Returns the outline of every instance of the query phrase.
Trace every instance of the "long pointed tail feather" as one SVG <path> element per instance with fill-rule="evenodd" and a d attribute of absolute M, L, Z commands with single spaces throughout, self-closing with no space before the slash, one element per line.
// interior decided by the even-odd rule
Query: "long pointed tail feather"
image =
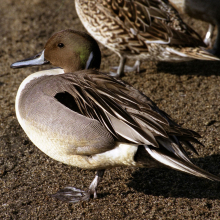
<path fill-rule="evenodd" d="M 199 177 L 207 178 L 207 179 L 216 181 L 220 181 L 220 177 L 218 177 L 200 168 L 195 165 L 190 161 L 189 160 L 185 161 L 184 159 L 178 157 L 174 154 L 165 149 L 160 149 L 144 145 L 146 150 L 150 155 L 153 158 L 164 165 L 177 170 L 180 171 Z"/>

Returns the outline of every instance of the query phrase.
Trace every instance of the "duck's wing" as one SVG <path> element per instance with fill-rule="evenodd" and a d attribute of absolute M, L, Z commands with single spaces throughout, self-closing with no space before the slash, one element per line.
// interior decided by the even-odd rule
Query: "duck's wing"
<path fill-rule="evenodd" d="M 92 70 L 84 71 L 86 70 L 71 74 L 66 74 L 53 76 L 54 83 L 53 84 L 56 88 L 56 94 L 48 94 L 54 96 L 59 101 L 71 109 L 73 104 L 76 105 L 79 110 L 80 114 L 97 120 L 114 136 L 116 140 L 141 145 L 148 145 L 157 148 L 162 146 L 181 157 L 188 157 L 180 143 L 181 140 L 188 147 L 196 153 L 196 151 L 189 141 L 199 142 L 195 137 L 199 137 L 198 133 L 182 128 L 174 123 L 170 117 L 162 111 L 158 109 L 152 101 L 137 90 L 123 82 Z M 68 94 L 74 99 L 74 103 L 69 103 L 65 102 L 65 99 L 58 99 L 62 93 L 62 97 Z M 50 89 L 44 88 L 45 92 L 50 93 Z"/>
<path fill-rule="evenodd" d="M 158 143 L 162 144 L 160 147 L 162 146 L 173 152 L 179 156 L 184 154 L 184 157 L 188 158 L 187 154 L 181 144 L 182 143 L 189 149 L 198 154 L 196 150 L 190 142 L 193 142 L 202 145 L 196 138 L 201 138 L 199 134 L 191 130 L 183 128 L 173 121 L 173 119 L 167 114 L 164 111 L 160 110 L 152 100 L 135 88 L 119 79 L 114 79 L 100 74 L 95 76 L 90 75 L 91 78 L 95 78 L 98 83 L 96 87 L 105 95 L 119 103 L 125 111 L 127 111 L 138 124 L 142 128 L 149 130 L 153 135 Z"/>
<path fill-rule="evenodd" d="M 115 138 L 115 140 L 137 144 L 144 144 L 151 145 L 158 148 L 158 143 L 155 138 L 156 135 L 167 138 L 167 134 L 161 125 L 153 119 L 154 117 L 163 124 L 167 124 L 167 121 L 162 117 L 149 108 L 148 111 L 151 116 L 149 119 L 143 119 L 149 122 L 149 126 L 141 126 L 127 110 L 126 112 L 125 106 L 140 110 L 132 97 L 126 95 L 122 90 L 127 90 L 124 84 L 117 81 L 110 77 L 91 70 L 85 71 L 86 70 L 72 74 L 64 74 L 51 77 L 50 82 L 53 85 L 53 89 L 46 87 L 44 89 L 44 95 L 52 96 L 58 101 L 67 107 L 89 118 L 98 120 Z M 71 103 L 68 101 L 71 100 Z"/>
<path fill-rule="evenodd" d="M 108 32 L 117 35 L 117 38 L 124 39 L 134 51 L 144 50 L 144 43 L 147 48 L 146 44 L 152 43 L 167 44 L 171 46 L 178 46 L 191 47 L 206 46 L 201 38 L 196 32 L 183 22 L 175 8 L 166 0 L 135 0 L 131 1 L 121 0 L 113 0 L 109 1 L 105 0 L 103 4 L 98 2 L 95 6 L 98 10 L 104 13 L 106 18 L 106 23 L 105 27 Z M 115 25 L 111 26 L 113 20 Z M 97 13 L 97 17 L 99 16 Z"/>

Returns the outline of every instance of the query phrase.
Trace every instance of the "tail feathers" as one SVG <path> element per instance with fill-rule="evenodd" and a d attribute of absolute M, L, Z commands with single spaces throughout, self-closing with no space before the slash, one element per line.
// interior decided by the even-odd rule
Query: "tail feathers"
<path fill-rule="evenodd" d="M 166 48 L 166 50 L 170 52 L 172 54 L 174 54 L 186 59 L 186 60 L 189 59 L 208 60 L 206 61 L 220 61 L 220 59 L 212 54 L 201 48 L 184 47 L 180 49 L 178 48 Z"/>
<path fill-rule="evenodd" d="M 220 181 L 220 177 L 218 177 L 198 167 L 191 162 L 191 161 L 180 158 L 165 149 L 160 149 L 152 147 L 145 145 L 145 148 L 146 150 L 150 155 L 153 158 L 164 165 L 177 170 L 180 171 L 199 177 L 207 178 L 207 179 L 215 181 Z"/>
<path fill-rule="evenodd" d="M 216 61 L 220 61 L 220 59 L 212 54 L 208 52 L 207 51 L 200 48 L 195 48 L 197 49 L 193 49 L 192 51 L 187 51 L 187 55 L 192 58 L 194 59 L 205 60 Z"/>

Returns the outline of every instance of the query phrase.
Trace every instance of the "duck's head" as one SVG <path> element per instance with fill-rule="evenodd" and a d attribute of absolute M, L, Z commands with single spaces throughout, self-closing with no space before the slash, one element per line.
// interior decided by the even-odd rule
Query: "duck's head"
<path fill-rule="evenodd" d="M 48 63 L 58 67 L 63 68 L 65 73 L 85 69 L 99 69 L 101 61 L 101 53 L 98 45 L 96 41 L 89 35 L 83 32 L 67 29 L 54 34 L 47 42 L 45 46 L 43 51 L 32 57 L 27 59 L 16 62 L 11 65 L 12 68 L 18 68 L 30 66 L 49 64 Z"/>

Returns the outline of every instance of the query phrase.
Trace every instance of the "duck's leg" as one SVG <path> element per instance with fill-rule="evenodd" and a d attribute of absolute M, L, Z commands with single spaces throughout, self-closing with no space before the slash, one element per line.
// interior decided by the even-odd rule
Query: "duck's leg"
<path fill-rule="evenodd" d="M 63 189 L 52 195 L 54 197 L 58 199 L 63 201 L 72 203 L 76 203 L 80 201 L 88 201 L 92 195 L 95 198 L 97 198 L 97 188 L 104 174 L 104 171 L 106 170 L 98 170 L 96 173 L 95 177 L 90 185 L 89 189 L 87 192 L 80 189 L 78 189 L 74 187 L 66 187 Z"/>
<path fill-rule="evenodd" d="M 110 68 L 117 70 L 116 74 L 115 72 L 111 72 L 110 70 L 109 75 L 115 77 L 120 77 L 124 72 L 124 68 L 126 60 L 126 58 L 122 56 L 120 58 L 119 66 L 113 67 Z"/>
<path fill-rule="evenodd" d="M 215 42 L 212 49 L 210 49 L 207 51 L 218 57 L 220 57 L 220 25 L 216 26 L 218 27 L 217 32 L 218 30 L 217 36 L 215 40 Z"/>
<path fill-rule="evenodd" d="M 136 61 L 134 65 L 135 66 L 130 67 L 132 66 L 124 65 L 123 63 L 123 68 L 121 71 L 122 66 L 121 62 L 122 64 L 121 60 L 120 63 L 118 67 L 116 66 L 111 68 L 117 70 L 117 73 L 111 72 L 110 73 L 111 76 L 115 76 L 117 77 L 121 76 L 122 73 L 127 72 L 131 72 L 136 71 L 138 74 L 140 71 L 140 64 L 141 64 L 140 60 L 136 60 Z M 125 61 L 124 62 L 125 64 Z M 114 74 L 116 75 L 113 75 Z"/>
<path fill-rule="evenodd" d="M 95 177 L 90 185 L 88 192 L 89 193 L 91 194 L 89 195 L 93 195 L 93 198 L 97 198 L 97 189 L 98 185 L 101 181 L 104 174 L 105 170 L 98 170 L 96 173 Z"/>
<path fill-rule="evenodd" d="M 208 30 L 204 39 L 204 43 L 209 47 L 213 46 L 212 45 L 211 39 L 212 40 L 211 38 L 213 34 L 214 28 L 215 27 L 211 24 L 209 24 L 209 26 Z"/>

